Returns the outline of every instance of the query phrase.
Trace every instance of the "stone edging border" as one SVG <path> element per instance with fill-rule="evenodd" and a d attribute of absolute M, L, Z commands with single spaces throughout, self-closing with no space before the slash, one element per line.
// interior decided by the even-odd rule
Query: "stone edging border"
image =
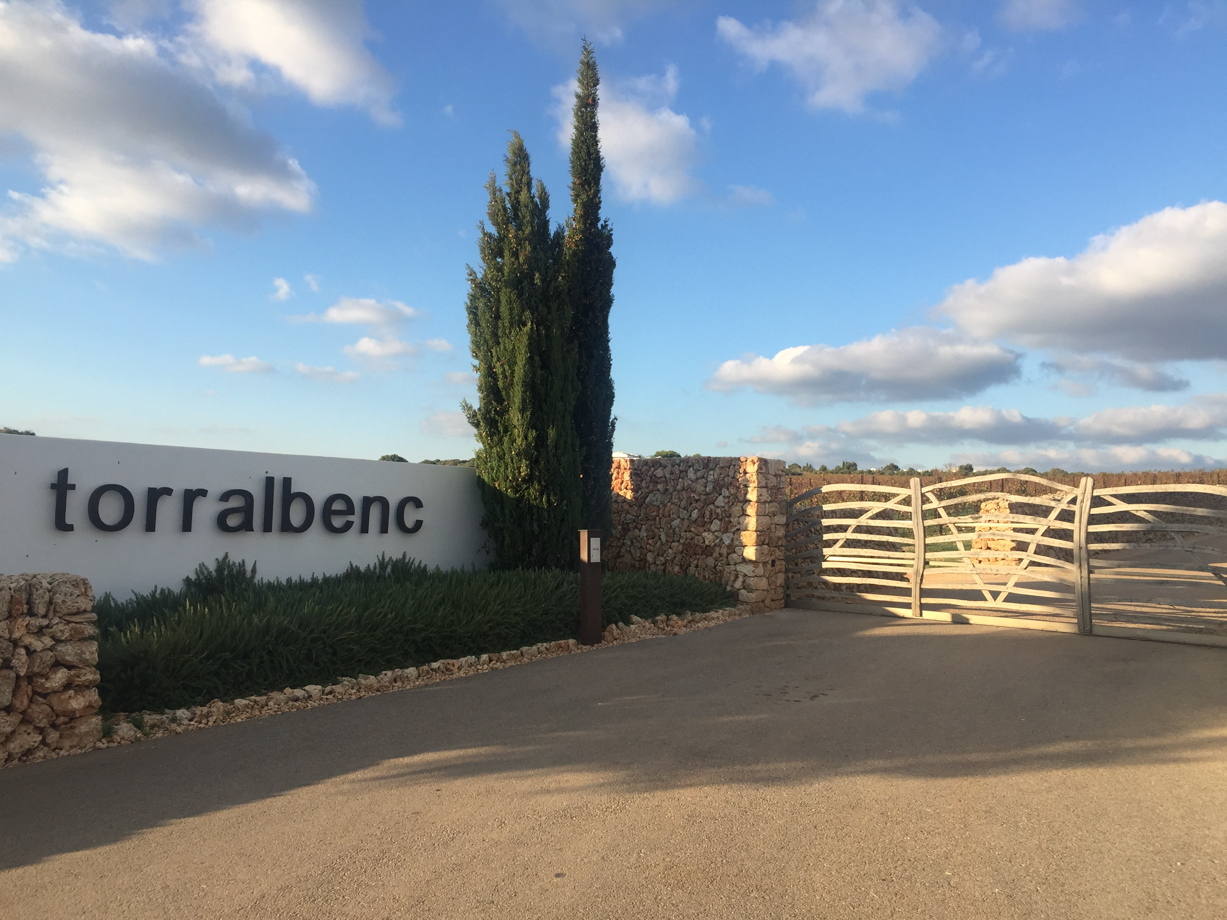
<path fill-rule="evenodd" d="M 510 651 L 436 661 L 419 667 L 388 670 L 378 675 L 360 675 L 356 678 L 343 678 L 328 686 L 310 685 L 224 702 L 216 699 L 205 705 L 161 712 L 117 713 L 104 722 L 105 737 L 90 747 L 74 750 L 50 750 L 40 747 L 32 757 L 7 763 L 1 769 L 212 727 L 401 690 L 414 688 L 469 675 L 513 666 L 537 659 L 595 650 L 617 644 L 676 635 L 733 621 L 754 614 L 749 603 L 705 613 L 659 616 L 649 621 L 632 615 L 630 624 L 616 623 L 606 628 L 602 644 L 586 647 L 571 639 L 541 643 Z"/>

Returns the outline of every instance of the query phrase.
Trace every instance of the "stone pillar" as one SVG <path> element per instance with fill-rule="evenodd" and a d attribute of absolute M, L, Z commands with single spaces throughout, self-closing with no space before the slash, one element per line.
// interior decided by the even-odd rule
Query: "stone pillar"
<path fill-rule="evenodd" d="M 784 525 L 786 513 L 786 471 L 783 461 L 754 457 L 616 459 L 612 465 L 613 530 L 606 548 L 609 571 L 649 571 L 689 575 L 730 586 L 739 600 L 757 610 L 778 609 L 784 603 Z"/>
<path fill-rule="evenodd" d="M 1011 532 L 1015 529 L 1009 520 L 1010 502 L 1007 498 L 985 500 L 981 503 L 980 514 L 984 516 L 975 528 L 977 534 L 992 532 Z M 972 551 L 987 551 L 1012 552 L 1019 548 L 1013 540 L 1003 538 L 994 538 L 975 536 L 972 542 Z M 1013 557 L 1003 557 L 980 557 L 972 559 L 973 564 L 989 566 L 1017 566 L 1021 560 Z M 1000 518 L 990 517 L 986 515 L 1007 515 Z"/>
<path fill-rule="evenodd" d="M 0 763 L 39 759 L 54 750 L 69 750 L 89 747 L 101 738 L 101 720 L 96 714 L 99 708 L 96 631 L 92 588 L 85 578 L 67 574 L 25 574 L 0 577 Z"/>
<path fill-rule="evenodd" d="M 738 577 L 734 582 L 739 601 L 749 604 L 756 611 L 778 609 L 784 606 L 784 538 L 786 515 L 786 468 L 783 461 L 756 457 L 741 458 L 739 477 L 744 489 L 743 514 L 740 523 L 741 560 L 734 565 Z"/>

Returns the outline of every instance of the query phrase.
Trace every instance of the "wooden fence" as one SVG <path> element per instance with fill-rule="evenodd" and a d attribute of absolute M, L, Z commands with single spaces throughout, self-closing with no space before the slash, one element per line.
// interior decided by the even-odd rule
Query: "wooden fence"
<path fill-rule="evenodd" d="M 1069 484 L 1020 473 L 997 473 L 926 485 L 912 478 L 908 488 L 876 483 L 827 483 L 789 499 L 785 550 L 787 603 L 796 606 L 984 624 L 1227 646 L 1227 487 L 1207 484 L 1151 484 L 1098 489 L 1090 476 Z"/>

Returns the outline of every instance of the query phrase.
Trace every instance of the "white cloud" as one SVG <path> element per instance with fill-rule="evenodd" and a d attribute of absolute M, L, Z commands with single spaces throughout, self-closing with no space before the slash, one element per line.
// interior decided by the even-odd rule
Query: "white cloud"
<path fill-rule="evenodd" d="M 410 356 L 417 353 L 417 348 L 410 343 L 402 340 L 393 335 L 387 335 L 380 338 L 364 337 L 354 344 L 345 346 L 342 351 L 351 358 L 360 359 L 367 359 L 376 362 L 385 362 L 395 357 Z"/>
<path fill-rule="evenodd" d="M 1078 421 L 1071 429 L 1079 439 L 1093 443 L 1154 442 L 1182 439 L 1215 440 L 1227 437 L 1227 394 L 1208 394 L 1192 398 L 1182 406 L 1153 405 L 1148 407 L 1115 407 L 1099 411 Z"/>
<path fill-rule="evenodd" d="M 1078 353 L 1112 354 L 1136 361 L 1227 358 L 1227 203 L 1213 201 L 1186 208 L 1170 207 L 1110 233 L 1094 238 L 1086 250 L 1072 258 L 1032 257 L 994 271 L 988 281 L 969 280 L 953 288 L 936 310 L 951 317 L 970 334 L 980 338 L 1005 338 L 1030 347 L 1063 349 Z"/>
<path fill-rule="evenodd" d="M 1014 469 L 1029 467 L 1042 471 L 1054 468 L 1090 471 L 1118 471 L 1221 468 L 1227 461 L 1177 447 L 1153 447 L 1142 445 L 1119 445 L 1108 447 L 1072 447 L 1068 446 L 1015 448 L 992 451 L 950 453 L 948 462 L 950 466 L 971 463 L 978 471 L 1003 467 Z M 908 459 L 875 452 L 864 444 L 837 438 L 817 437 L 792 441 L 779 452 L 789 460 L 833 465 L 849 460 L 857 462 L 862 469 L 877 468 L 886 458 L 907 464 Z"/>
<path fill-rule="evenodd" d="M 585 36 L 600 44 L 612 44 L 623 40 L 625 26 L 633 21 L 660 11 L 671 4 L 671 0 L 495 0 L 509 18 L 524 30 L 529 37 L 539 43 L 573 51 L 578 39 Z"/>
<path fill-rule="evenodd" d="M 320 288 L 319 285 L 319 279 L 317 275 L 307 274 L 304 279 L 310 289 L 314 293 L 318 293 Z"/>
<path fill-rule="evenodd" d="M 134 31 L 140 29 L 148 20 L 168 17 L 171 11 L 169 0 L 109 0 L 107 19 L 123 31 Z"/>
<path fill-rule="evenodd" d="M 201 356 L 198 362 L 201 367 L 216 367 L 228 372 L 241 373 L 261 373 L 272 372 L 274 369 L 273 365 L 254 356 L 243 358 L 236 358 L 232 353 L 214 356 Z"/>
<path fill-rule="evenodd" d="M 894 411 L 875 412 L 861 418 L 841 421 L 835 425 L 812 425 L 796 430 L 781 426 L 766 426 L 756 435 L 747 439 L 750 443 L 784 445 L 790 455 L 825 463 L 838 463 L 845 459 L 872 463 L 883 451 L 919 445 L 949 446 L 967 442 L 1034 445 L 1058 441 L 1066 437 L 1072 419 L 1046 419 L 1029 417 L 1014 409 L 1001 410 L 990 406 L 966 406 L 954 412 Z"/>
<path fill-rule="evenodd" d="M 971 67 L 972 72 L 978 75 L 989 78 L 996 78 L 1004 74 L 1013 55 L 1013 49 L 1008 49 L 1004 51 L 989 48 L 972 62 Z"/>
<path fill-rule="evenodd" d="M 752 186 L 730 185 L 730 191 L 729 200 L 732 205 L 742 207 L 770 206 L 775 203 L 774 197 L 770 191 Z"/>
<path fill-rule="evenodd" d="M 1012 469 L 1029 467 L 1042 471 L 1054 468 L 1089 471 L 1120 471 L 1221 468 L 1225 461 L 1179 448 L 1166 447 L 1154 448 L 1138 445 L 1123 445 L 1109 448 L 1066 448 L 1011 450 L 987 453 L 952 454 L 951 462 L 958 464 L 969 462 L 979 469 L 991 469 L 1003 466 Z"/>
<path fill-rule="evenodd" d="M 1062 417 L 1040 418 L 1027 416 L 1015 409 L 999 409 L 989 406 L 965 406 L 954 412 L 899 411 L 889 410 L 839 422 L 835 427 L 813 426 L 791 434 L 791 438 L 830 436 L 836 432 L 849 438 L 876 444 L 947 444 L 969 441 L 1006 445 L 1033 445 L 1064 440 L 1080 447 L 1159 443 L 1176 440 L 1219 440 L 1227 438 L 1227 393 L 1199 395 L 1178 406 L 1163 405 L 1112 407 L 1081 418 Z M 765 429 L 766 433 L 778 435 L 789 429 Z"/>
<path fill-rule="evenodd" d="M 751 443 L 762 444 L 790 444 L 799 442 L 802 438 L 801 432 L 782 426 L 765 426 L 760 430 L 760 434 L 744 439 Z"/>
<path fill-rule="evenodd" d="M 957 333 L 924 327 L 910 327 L 838 347 L 820 345 L 789 347 L 771 358 L 755 356 L 724 362 L 706 384 L 709 389 L 727 391 L 743 387 L 788 396 L 804 406 L 826 402 L 903 399 L 914 400 L 955 397 L 978 392 L 994 384 L 1008 382 L 1019 375 L 1019 355 L 992 342 L 973 341 Z"/>
<path fill-rule="evenodd" d="M 1191 33 L 1210 26 L 1227 24 L 1227 4 L 1222 0 L 1189 0 L 1182 8 L 1174 4 L 1166 4 L 1164 9 L 1158 20 L 1159 24 L 1173 29 L 1178 37 L 1183 37 Z"/>
<path fill-rule="evenodd" d="M 135 258 L 151 259 L 162 246 L 204 245 L 196 229 L 209 223 L 249 228 L 267 210 L 306 212 L 311 206 L 315 188 L 297 163 L 278 150 L 277 142 L 226 107 L 209 89 L 160 56 L 158 45 L 149 37 L 91 32 L 65 6 L 15 2 L 0 5 L 0 133 L 20 136 L 30 147 L 32 160 L 44 183 L 39 193 L 10 191 L 11 207 L 0 214 L 0 260 L 13 260 L 23 246 L 68 249 L 107 245 Z"/>
<path fill-rule="evenodd" d="M 252 88 L 261 82 L 251 66 L 255 61 L 276 72 L 287 83 L 302 91 L 314 104 L 325 106 L 350 105 L 365 109 L 378 123 L 399 124 L 399 118 L 390 108 L 395 89 L 393 80 L 363 44 L 372 33 L 363 15 L 362 0 L 192 0 L 196 17 L 186 30 L 189 41 L 188 59 L 205 64 L 221 84 Z"/>
<path fill-rule="evenodd" d="M 439 411 L 432 414 L 422 421 L 421 426 L 423 433 L 430 435 L 441 435 L 453 437 L 473 437 L 473 430 L 462 412 L 454 411 Z"/>
<path fill-rule="evenodd" d="M 599 113 L 599 134 L 602 151 L 616 194 L 625 201 L 669 205 L 700 190 L 701 184 L 690 174 L 699 162 L 697 134 L 688 117 L 670 109 L 679 88 L 678 68 L 670 65 L 663 76 L 647 76 L 619 84 L 603 83 Z M 576 84 L 574 80 L 552 89 L 556 100 L 555 113 L 559 124 L 558 139 L 563 149 L 569 150 L 572 132 L 572 111 Z"/>
<path fill-rule="evenodd" d="M 878 465 L 877 457 L 867 445 L 855 442 L 826 427 L 824 430 L 807 429 L 807 433 L 793 432 L 791 437 L 783 437 L 787 430 L 771 429 L 767 436 L 745 439 L 757 444 L 779 444 L 783 447 L 777 451 L 768 451 L 768 454 L 821 464 L 837 464 L 847 461 L 854 461 L 863 468 L 871 468 Z"/>
<path fill-rule="evenodd" d="M 939 49 L 941 30 L 936 21 L 921 9 L 892 0 L 821 0 L 807 19 L 748 27 L 733 17 L 723 16 L 717 20 L 717 33 L 761 72 L 774 62 L 788 69 L 807 91 L 809 104 L 814 108 L 836 108 L 854 114 L 864 110 L 866 97 L 875 92 L 902 90 L 916 78 Z"/>
<path fill-rule="evenodd" d="M 295 365 L 295 370 L 300 374 L 314 380 L 327 382 L 350 383 L 357 379 L 359 375 L 356 371 L 338 371 L 331 366 L 321 367 L 311 366 L 300 362 Z"/>
<path fill-rule="evenodd" d="M 444 373 L 443 378 L 448 384 L 468 386 L 475 384 L 477 379 L 476 374 L 470 371 L 465 371 L 461 372 L 448 372 Z"/>
<path fill-rule="evenodd" d="M 273 279 L 274 291 L 270 296 L 271 300 L 284 301 L 293 296 L 293 290 L 290 284 L 283 278 L 278 277 Z"/>
<path fill-rule="evenodd" d="M 860 419 L 840 422 L 836 427 L 839 432 L 852 438 L 892 444 L 946 444 L 969 440 L 1000 444 L 1019 444 L 1050 440 L 1061 435 L 1069 420 L 1056 420 L 1028 417 L 1016 409 L 1001 410 L 990 406 L 965 406 L 954 412 L 899 411 L 891 410 L 872 413 Z"/>
<path fill-rule="evenodd" d="M 875 457 L 910 447 L 953 446 L 972 442 L 1006 447 L 995 452 L 951 453 L 952 463 L 972 462 L 978 467 L 1063 467 L 1085 469 L 1140 469 L 1221 465 L 1221 461 L 1169 443 L 1183 441 L 1221 442 L 1227 439 L 1227 392 L 1195 396 L 1182 405 L 1116 406 L 1081 418 L 1061 417 L 1045 418 L 1029 417 L 1015 409 L 1000 409 L 990 406 L 965 406 L 953 412 L 883 411 L 829 425 L 812 425 L 797 429 L 781 426 L 764 426 L 756 436 L 744 439 L 750 443 L 783 446 L 790 456 L 830 464 L 845 459 L 873 462 Z"/>
<path fill-rule="evenodd" d="M 1003 0 L 998 12 L 998 19 L 1005 27 L 1015 31 L 1060 30 L 1079 18 L 1081 14 L 1078 0 Z"/>
<path fill-rule="evenodd" d="M 1088 395 L 1093 389 L 1075 378 L 1087 378 L 1096 379 L 1114 385 L 1154 392 L 1170 392 L 1186 389 L 1191 385 L 1189 380 L 1155 365 L 1094 356 L 1059 353 L 1049 361 L 1042 363 L 1044 368 L 1067 376 L 1057 384 L 1072 395 Z"/>
<path fill-rule="evenodd" d="M 369 326 L 374 334 L 362 337 L 358 342 L 343 347 L 344 354 L 372 369 L 390 369 L 397 366 L 397 358 L 419 354 L 418 346 L 399 338 L 398 330 L 406 322 L 419 316 L 419 311 L 401 302 L 394 300 L 379 301 L 372 298 L 342 297 L 321 314 L 313 313 L 290 317 L 292 322 Z M 444 352 L 452 350 L 452 345 L 443 339 L 429 339 L 422 346 L 431 351 Z"/>
<path fill-rule="evenodd" d="M 417 310 L 401 302 L 393 300 L 380 302 L 372 298 L 342 297 L 321 315 L 313 313 L 290 318 L 296 322 L 316 322 L 321 323 L 367 325 L 382 328 L 394 327 L 418 315 Z"/>

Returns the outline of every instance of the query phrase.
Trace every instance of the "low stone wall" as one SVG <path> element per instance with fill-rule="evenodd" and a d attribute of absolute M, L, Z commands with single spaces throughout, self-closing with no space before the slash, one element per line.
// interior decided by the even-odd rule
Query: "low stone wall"
<path fill-rule="evenodd" d="M 69 574 L 0 575 L 0 764 L 21 760 L 37 759 L 54 750 L 76 750 L 94 745 L 102 736 L 101 720 L 96 714 L 99 708 L 96 631 L 92 589 L 87 579 Z"/>
<path fill-rule="evenodd" d="M 787 475 L 784 461 L 753 457 L 729 458 L 699 457 L 695 458 L 617 459 L 612 464 L 613 530 L 603 549 L 603 564 L 615 571 L 641 570 L 690 575 L 712 582 L 724 583 L 737 592 L 738 601 L 758 611 L 784 606 L 784 537 L 786 510 Z"/>

